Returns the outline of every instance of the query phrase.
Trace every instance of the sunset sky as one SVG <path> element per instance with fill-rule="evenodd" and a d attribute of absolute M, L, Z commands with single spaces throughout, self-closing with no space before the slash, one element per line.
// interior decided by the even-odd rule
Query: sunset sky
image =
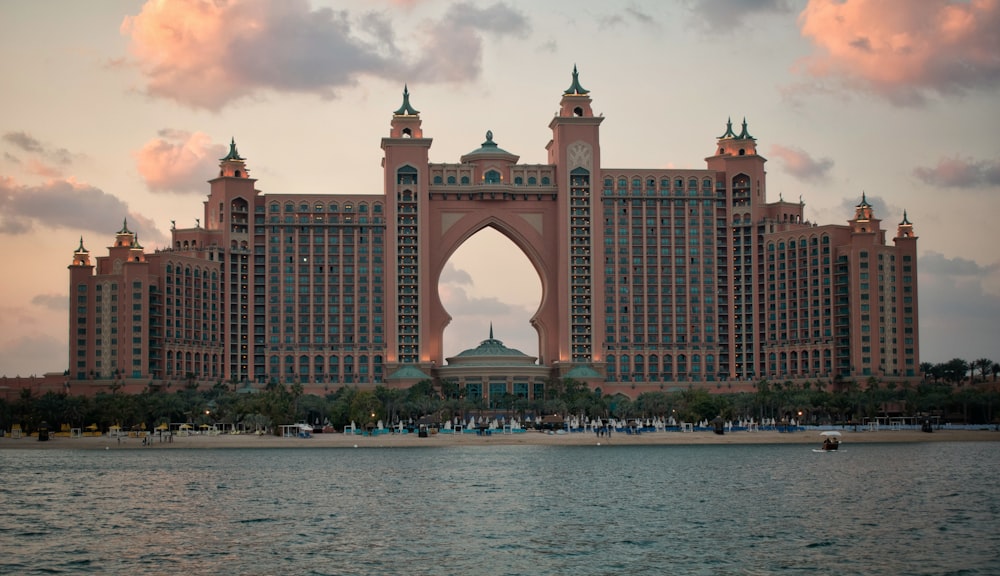
<path fill-rule="evenodd" d="M 104 255 L 124 217 L 148 250 L 167 245 L 171 219 L 180 227 L 193 226 L 231 136 L 264 193 L 381 193 L 380 143 L 406 83 L 427 137 L 433 138 L 431 162 L 457 162 L 492 130 L 497 144 L 529 163 L 544 163 L 550 121 L 575 64 L 602 122 L 602 165 L 620 168 L 703 168 L 728 118 L 746 121 L 768 163 L 768 199 L 803 200 L 809 221 L 845 224 L 864 191 L 892 237 L 905 209 L 919 237 L 921 360 L 1000 358 L 1000 255 L 996 238 L 1000 202 L 1000 0 L 709 0 L 659 1 L 518 0 L 467 2 L 427 0 L 115 1 L 46 0 L 0 3 L 0 241 L 7 261 L 0 279 L 0 373 L 13 377 L 66 369 L 68 266 L 81 235 L 92 255 Z M 540 283 L 524 256 L 505 238 L 486 230 L 456 252 L 439 289 L 453 320 L 446 333 L 446 357 L 479 344 L 493 323 L 496 337 L 530 355 L 537 355 L 537 338 L 527 321 L 540 302 Z"/>

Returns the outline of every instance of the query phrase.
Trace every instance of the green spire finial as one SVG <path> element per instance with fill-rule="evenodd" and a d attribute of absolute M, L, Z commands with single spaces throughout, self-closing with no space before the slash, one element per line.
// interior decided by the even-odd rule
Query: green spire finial
<path fill-rule="evenodd" d="M 393 114 L 397 116 L 415 116 L 419 115 L 419 111 L 418 111 L 412 107 L 409 101 L 409 97 L 408 86 L 404 83 L 403 101 L 401 106 Z"/>
<path fill-rule="evenodd" d="M 489 336 L 489 340 L 493 340 L 494 338 L 493 325 L 491 321 L 490 323 Z"/>
<path fill-rule="evenodd" d="M 718 138 L 721 139 L 727 139 L 731 138 L 735 139 L 737 135 L 733 132 L 732 127 L 731 117 L 727 117 L 726 131 L 723 135 Z"/>
<path fill-rule="evenodd" d="M 904 209 L 903 219 L 900 223 L 900 225 L 912 225 L 912 224 L 908 219 L 907 215 L 907 211 Z"/>
<path fill-rule="evenodd" d="M 860 205 L 859 203 L 858 207 L 871 207 L 866 198 L 866 193 L 867 192 L 863 191 L 862 199 Z"/>
<path fill-rule="evenodd" d="M 236 146 L 234 137 L 231 140 L 229 152 L 227 156 L 219 160 L 221 161 L 243 161 L 246 159 L 239 156 Z"/>
<path fill-rule="evenodd" d="M 742 123 L 742 130 L 740 134 L 737 138 L 743 140 L 751 140 L 756 139 L 750 135 L 747 129 L 747 122 L 745 116 Z"/>
<path fill-rule="evenodd" d="M 132 232 L 128 229 L 127 224 L 127 218 L 123 218 L 123 224 L 122 228 L 117 234 L 121 235 L 128 234 L 132 234 Z"/>
<path fill-rule="evenodd" d="M 84 253 L 88 252 L 84 246 L 82 234 L 80 237 L 79 245 L 76 251 L 78 253 Z"/>
<path fill-rule="evenodd" d="M 580 85 L 578 77 L 578 71 L 576 65 L 574 64 L 572 76 L 572 83 L 570 87 L 564 91 L 564 95 L 585 95 L 589 93 L 589 91 L 585 89 Z"/>

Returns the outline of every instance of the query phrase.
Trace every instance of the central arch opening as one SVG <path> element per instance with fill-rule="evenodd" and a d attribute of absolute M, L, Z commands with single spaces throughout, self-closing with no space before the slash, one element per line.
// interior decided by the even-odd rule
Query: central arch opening
<path fill-rule="evenodd" d="M 446 359 L 476 346 L 488 337 L 491 323 L 495 338 L 502 341 L 507 347 L 519 350 L 530 356 L 538 356 L 538 333 L 529 323 L 541 302 L 541 280 L 526 256 L 513 242 L 493 228 L 484 228 L 465 241 L 451 256 L 442 271 L 438 286 L 441 302 L 451 319 L 443 334 L 443 352 Z"/>

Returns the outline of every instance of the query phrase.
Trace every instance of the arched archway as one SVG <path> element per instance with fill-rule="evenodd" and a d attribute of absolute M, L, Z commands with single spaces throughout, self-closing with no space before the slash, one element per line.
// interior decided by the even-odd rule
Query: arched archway
<path fill-rule="evenodd" d="M 537 312 L 541 299 L 541 284 L 537 273 L 524 253 L 508 238 L 494 228 L 488 226 L 473 234 L 454 251 L 445 264 L 437 289 L 443 304 L 451 319 L 443 331 L 445 359 L 473 347 L 488 336 L 487 328 L 492 326 L 497 338 L 507 346 L 533 356 L 538 356 L 538 334 L 531 326 L 531 317 Z"/>
<path fill-rule="evenodd" d="M 534 270 L 541 284 L 541 298 L 537 309 L 529 321 L 538 334 L 538 357 L 542 364 L 558 358 L 557 300 L 555 287 L 558 283 L 554 262 L 556 257 L 554 243 L 544 241 L 544 215 L 536 213 L 529 216 L 507 213 L 502 208 L 488 210 L 480 208 L 457 214 L 451 210 L 432 212 L 432 219 L 435 215 L 441 218 L 441 235 L 430 242 L 430 284 L 435 288 L 430 291 L 429 338 L 429 348 L 437 353 L 430 359 L 443 362 L 444 331 L 452 319 L 445 308 L 437 289 L 442 272 L 454 253 L 471 238 L 485 229 L 492 229 L 507 238 L 527 259 Z M 470 209 L 475 203 L 465 203 Z"/>

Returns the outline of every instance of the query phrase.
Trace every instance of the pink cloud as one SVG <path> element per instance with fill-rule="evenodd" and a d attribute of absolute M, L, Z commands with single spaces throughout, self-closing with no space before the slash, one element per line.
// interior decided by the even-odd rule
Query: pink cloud
<path fill-rule="evenodd" d="M 63 172 L 57 168 L 34 158 L 30 158 L 23 166 L 24 170 L 28 173 L 49 179 L 62 177 Z"/>
<path fill-rule="evenodd" d="M 205 190 L 206 182 L 217 170 L 219 159 L 226 155 L 226 146 L 219 144 L 212 144 L 210 137 L 202 132 L 191 133 L 177 130 L 160 130 L 159 137 L 149 141 L 139 150 L 133 153 L 139 173 L 151 191 L 166 192 L 196 192 Z"/>
<path fill-rule="evenodd" d="M 990 161 L 956 158 L 942 158 L 935 167 L 918 167 L 914 169 L 914 174 L 921 180 L 929 185 L 957 188 L 971 188 L 981 186 L 1000 186 L 1000 159 Z"/>
<path fill-rule="evenodd" d="M 769 155 L 780 160 L 785 170 L 793 176 L 801 180 L 814 180 L 826 178 L 834 162 L 827 158 L 815 159 L 802 149 L 775 144 L 770 147 Z"/>
<path fill-rule="evenodd" d="M 831 79 L 849 88 L 869 91 L 901 104 L 921 103 L 928 93 L 951 94 L 973 89 L 988 89 L 1000 85 L 1000 33 L 1000 0 L 925 0 L 916 5 L 910 0 L 811 0 L 798 18 L 802 35 L 814 43 L 817 52 L 799 62 L 799 70 L 817 79 Z"/>
<path fill-rule="evenodd" d="M 218 110 L 231 101 L 258 96 L 265 91 L 314 93 L 326 97 L 333 97 L 338 89 L 354 85 L 361 76 L 421 78 L 424 82 L 465 81 L 478 77 L 485 35 L 521 35 L 528 29 L 526 18 L 502 2 L 484 8 L 467 3 L 454 3 L 440 21 L 426 21 L 421 29 L 429 31 L 422 42 L 397 43 L 392 22 L 385 13 L 367 12 L 354 17 L 348 11 L 325 8 L 312 9 L 307 0 L 216 2 L 201 0 L 149 0 L 137 15 L 125 17 L 119 31 L 130 38 L 131 63 L 141 72 L 148 95 L 175 100 L 190 107 Z M 401 44 L 413 48 L 416 54 L 404 54 Z"/>

